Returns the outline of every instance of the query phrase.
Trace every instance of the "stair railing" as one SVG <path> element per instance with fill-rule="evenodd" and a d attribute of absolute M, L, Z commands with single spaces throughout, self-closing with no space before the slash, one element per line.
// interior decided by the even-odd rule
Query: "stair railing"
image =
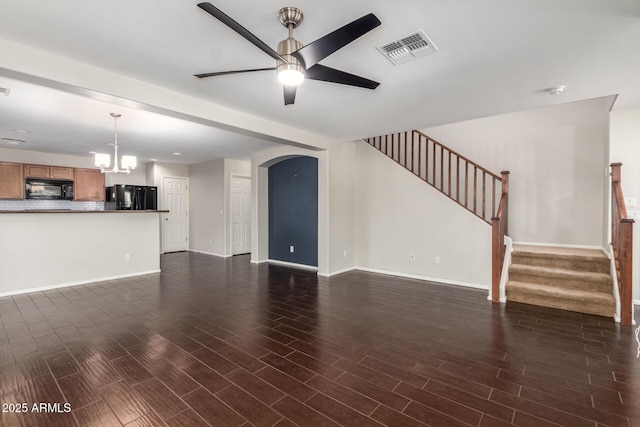
<path fill-rule="evenodd" d="M 632 258 L 633 252 L 633 228 L 634 220 L 628 218 L 621 183 L 621 169 L 622 163 L 611 163 L 611 168 L 612 186 L 611 243 L 616 270 L 617 279 L 620 298 L 620 321 L 622 325 L 628 326 L 633 324 L 632 278 L 633 268 Z"/>
<path fill-rule="evenodd" d="M 462 155 L 417 130 L 368 138 L 366 142 L 482 220 L 493 227 L 492 274 L 492 291 L 491 298 L 493 302 L 499 302 L 499 284 L 502 273 L 505 254 L 504 238 L 508 233 L 508 170 L 499 176 Z M 499 278 L 495 285 L 495 277 Z"/>

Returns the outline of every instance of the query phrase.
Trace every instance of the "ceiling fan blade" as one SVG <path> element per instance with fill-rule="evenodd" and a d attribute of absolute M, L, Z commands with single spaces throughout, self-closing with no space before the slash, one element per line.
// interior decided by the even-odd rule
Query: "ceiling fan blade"
<path fill-rule="evenodd" d="M 289 105 L 294 104 L 296 94 L 297 86 L 291 86 L 283 85 L 284 95 L 284 101 L 285 105 Z"/>
<path fill-rule="evenodd" d="M 207 2 L 203 2 L 196 5 L 226 25 L 260 49 L 276 60 L 280 60 L 286 63 L 288 62 L 274 50 L 253 34 L 219 9 Z"/>
<path fill-rule="evenodd" d="M 329 67 L 324 66 L 320 64 L 317 64 L 306 70 L 305 76 L 307 79 L 323 81 L 371 89 L 375 89 L 381 84 L 372 80 Z"/>
<path fill-rule="evenodd" d="M 276 67 L 269 68 L 262 68 L 254 69 L 238 70 L 230 71 L 216 72 L 197 74 L 193 76 L 199 78 L 203 78 L 219 76 L 225 75 L 245 73 L 261 71 L 271 71 L 276 70 Z"/>
<path fill-rule="evenodd" d="M 303 61 L 306 67 L 310 68 L 326 57 L 370 31 L 380 25 L 380 21 L 374 14 L 370 13 L 334 31 L 307 45 L 293 53 L 295 57 Z"/>

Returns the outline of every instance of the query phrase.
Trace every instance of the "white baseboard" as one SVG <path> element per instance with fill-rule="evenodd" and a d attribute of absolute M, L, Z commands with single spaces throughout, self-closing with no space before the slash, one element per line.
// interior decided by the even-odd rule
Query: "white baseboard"
<path fill-rule="evenodd" d="M 193 249 L 190 249 L 187 251 L 191 252 L 203 254 L 213 256 L 224 258 L 229 258 L 233 256 L 231 255 L 225 255 L 214 253 L 197 250 Z"/>
<path fill-rule="evenodd" d="M 640 306 L 640 300 L 633 300 L 633 304 L 636 306 Z"/>
<path fill-rule="evenodd" d="M 412 274 L 402 273 L 385 270 L 374 269 L 362 267 L 356 267 L 353 269 L 368 272 L 396 276 L 406 278 L 416 279 L 421 280 L 433 282 L 441 284 L 460 286 L 478 289 L 487 290 L 488 292 L 489 288 L 488 285 L 479 284 L 466 282 L 456 281 L 445 279 Z"/>
<path fill-rule="evenodd" d="M 544 247 L 559 247 L 564 248 L 583 249 L 600 250 L 606 253 L 605 249 L 600 246 L 583 245 L 563 244 L 549 243 L 531 242 L 513 241 L 513 245 L 524 245 Z"/>
<path fill-rule="evenodd" d="M 257 261 L 252 259 L 251 261 L 250 259 L 250 263 L 255 264 L 260 264 L 268 262 L 268 260 L 257 260 Z"/>
<path fill-rule="evenodd" d="M 70 287 L 118 279 L 134 277 L 162 272 L 159 268 L 157 270 L 153 270 L 134 273 L 121 275 L 97 278 L 87 280 L 71 282 L 47 286 L 32 288 L 16 290 L 0 293 L 0 297 L 24 294 L 26 293 L 47 291 L 66 287 Z"/>
<path fill-rule="evenodd" d="M 302 269 L 312 271 L 318 271 L 318 267 L 288 262 L 270 259 L 266 261 L 271 264 L 289 267 Z"/>
<path fill-rule="evenodd" d="M 332 277 L 341 274 L 349 272 L 355 270 L 355 267 L 349 267 L 351 268 L 347 268 L 329 273 L 318 273 L 318 276 L 327 277 Z"/>

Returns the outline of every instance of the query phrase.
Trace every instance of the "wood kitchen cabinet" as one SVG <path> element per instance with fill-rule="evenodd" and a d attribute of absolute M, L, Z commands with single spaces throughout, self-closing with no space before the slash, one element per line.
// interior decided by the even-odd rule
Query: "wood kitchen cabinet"
<path fill-rule="evenodd" d="M 24 199 L 24 173 L 23 164 L 0 162 L 0 199 Z"/>
<path fill-rule="evenodd" d="M 74 169 L 69 167 L 24 164 L 24 176 L 30 178 L 45 178 L 49 179 L 74 180 Z"/>
<path fill-rule="evenodd" d="M 74 200 L 81 201 L 105 201 L 105 177 L 99 170 L 91 169 L 81 169 L 75 168 L 74 187 Z"/>

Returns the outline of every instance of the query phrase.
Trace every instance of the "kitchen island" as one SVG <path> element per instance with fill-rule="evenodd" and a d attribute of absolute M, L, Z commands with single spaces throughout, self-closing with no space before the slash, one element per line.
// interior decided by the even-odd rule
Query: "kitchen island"
<path fill-rule="evenodd" d="M 160 214 L 168 211 L 123 211 L 39 210 L 23 210 L 19 211 L 0 211 L 0 296 L 51 289 L 119 278 L 160 272 Z"/>

